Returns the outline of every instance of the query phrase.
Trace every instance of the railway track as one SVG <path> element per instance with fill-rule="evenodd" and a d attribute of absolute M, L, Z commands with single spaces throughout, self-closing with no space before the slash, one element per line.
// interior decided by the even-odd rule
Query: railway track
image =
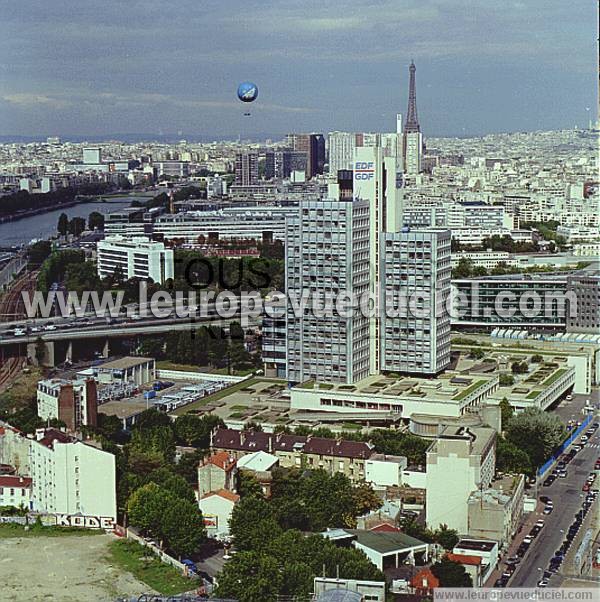
<path fill-rule="evenodd" d="M 35 289 L 38 271 L 27 273 L 17 279 L 4 297 L 0 303 L 0 321 L 14 321 L 26 317 L 22 294 L 23 291 L 33 292 Z M 19 349 L 19 356 L 5 358 L 0 365 L 0 394 L 4 391 L 21 372 L 21 368 L 26 360 L 26 354 L 24 357 Z"/>

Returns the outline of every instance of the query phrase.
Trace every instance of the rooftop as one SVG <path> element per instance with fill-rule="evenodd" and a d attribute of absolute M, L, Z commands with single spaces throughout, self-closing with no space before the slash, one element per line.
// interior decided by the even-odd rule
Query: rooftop
<path fill-rule="evenodd" d="M 124 370 L 129 368 L 138 366 L 150 362 L 154 362 L 154 358 L 128 356 L 126 357 L 104 363 L 98 366 L 99 370 L 109 369 L 118 370 Z"/>

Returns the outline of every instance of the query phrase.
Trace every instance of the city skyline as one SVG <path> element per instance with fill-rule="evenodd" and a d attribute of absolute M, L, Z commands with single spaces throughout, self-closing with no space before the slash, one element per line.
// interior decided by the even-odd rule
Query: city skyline
<path fill-rule="evenodd" d="M 512 3 L 508 11 L 485 2 L 469 3 L 432 0 L 398 7 L 387 1 L 366 4 L 347 1 L 330 8 L 308 2 L 282 8 L 255 2 L 198 10 L 197 4 L 180 1 L 174 14 L 165 15 L 157 2 L 126 6 L 111 2 L 101 11 L 68 1 L 57 7 L 41 7 L 32 2 L 8 3 L 4 11 L 3 53 L 6 65 L 0 79 L 4 93 L 0 96 L 0 136 L 110 137 L 119 132 L 158 137 L 166 135 L 197 137 L 278 137 L 289 131 L 393 131 L 396 113 L 405 111 L 408 93 L 408 66 L 413 59 L 418 70 L 419 115 L 424 136 L 474 136 L 491 132 L 585 127 L 596 115 L 596 52 L 595 11 L 585 6 L 572 7 L 544 2 Z M 235 96 L 236 85 L 244 79 L 254 79 L 261 90 L 249 118 Z"/>

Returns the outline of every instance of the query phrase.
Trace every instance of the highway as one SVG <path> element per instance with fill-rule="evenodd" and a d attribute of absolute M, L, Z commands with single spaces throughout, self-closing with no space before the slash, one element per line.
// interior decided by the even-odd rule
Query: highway
<path fill-rule="evenodd" d="M 540 512 L 538 518 L 545 519 L 545 525 L 532 544 L 509 583 L 508 587 L 535 587 L 556 551 L 561 547 L 566 532 L 573 521 L 575 515 L 580 509 L 585 497 L 582 487 L 589 473 L 594 471 L 594 465 L 596 458 L 600 457 L 600 429 L 598 429 L 587 444 L 567 466 L 567 478 L 557 478 L 550 487 L 539 486 L 538 494 L 550 497 L 554 504 L 554 511 L 549 515 L 544 515 Z M 580 396 L 574 405 L 567 410 L 568 414 L 576 414 L 576 420 L 582 420 L 582 415 L 577 410 L 583 405 L 581 401 L 586 396 Z M 553 576 L 550 581 L 550 587 L 558 587 L 561 576 Z M 595 391 L 592 397 L 597 403 L 599 391 Z M 599 421 L 597 415 L 593 421 Z M 578 545 L 575 539 L 573 545 Z M 594 488 L 599 488 L 597 483 Z"/>

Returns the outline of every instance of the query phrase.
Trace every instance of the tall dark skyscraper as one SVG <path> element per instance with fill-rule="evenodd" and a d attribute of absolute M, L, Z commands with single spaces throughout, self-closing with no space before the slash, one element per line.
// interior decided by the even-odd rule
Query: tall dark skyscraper
<path fill-rule="evenodd" d="M 409 94 L 408 105 L 405 124 L 404 128 L 404 132 L 408 133 L 415 132 L 420 132 L 420 127 L 418 117 L 416 99 L 416 82 L 415 78 L 416 68 L 414 63 L 412 60 L 409 69 Z"/>
<path fill-rule="evenodd" d="M 306 174 L 307 180 L 319 174 L 323 174 L 323 170 L 325 162 L 325 143 L 323 134 L 311 134 L 289 134 L 286 136 L 288 145 L 295 151 L 299 151 L 305 153 L 307 158 Z"/>

